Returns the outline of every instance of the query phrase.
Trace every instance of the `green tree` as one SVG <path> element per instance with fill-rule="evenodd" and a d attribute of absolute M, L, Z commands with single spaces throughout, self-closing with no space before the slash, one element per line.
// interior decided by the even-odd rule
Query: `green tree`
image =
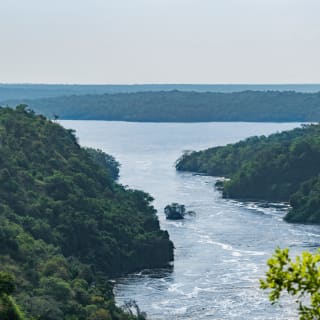
<path fill-rule="evenodd" d="M 266 274 L 266 279 L 260 280 L 261 288 L 271 290 L 269 297 L 270 301 L 274 304 L 280 299 L 281 294 L 283 291 L 294 297 L 299 305 L 300 320 L 311 320 L 320 319 L 320 250 L 314 254 L 307 252 L 303 252 L 301 256 L 297 256 L 295 261 L 292 260 L 289 255 L 289 249 L 283 249 L 277 248 L 273 256 L 267 262 L 269 269 Z"/>
<path fill-rule="evenodd" d="M 15 302 L 10 295 L 14 292 L 15 288 L 15 278 L 10 274 L 6 272 L 0 271 L 0 319 L 3 320 L 24 320 L 24 317 L 19 308 L 16 304 Z"/>
<path fill-rule="evenodd" d="M 73 131 L 62 128 L 58 123 L 46 120 L 43 116 L 36 115 L 21 105 L 15 110 L 0 107 L 0 192 L 1 196 L 0 213 L 0 270 L 8 271 L 16 277 L 16 281 L 7 273 L 0 273 L 0 320 L 19 320 L 24 318 L 16 305 L 19 305 L 27 318 L 41 320 L 73 320 L 102 319 L 122 320 L 135 319 L 114 304 L 112 286 L 107 279 L 116 275 L 141 269 L 167 265 L 168 261 L 173 260 L 173 246 L 166 231 L 161 231 L 155 211 L 151 204 L 152 197 L 140 191 L 129 190 L 119 184 L 111 174 L 107 162 L 112 165 L 114 170 L 118 169 L 116 159 L 100 151 L 95 152 L 103 161 L 103 165 L 99 165 L 89 153 L 79 146 Z"/>
<path fill-rule="evenodd" d="M 15 288 L 15 283 L 14 277 L 10 274 L 6 272 L 1 271 L 0 274 L 0 295 L 5 294 L 9 295 L 12 294 Z"/>

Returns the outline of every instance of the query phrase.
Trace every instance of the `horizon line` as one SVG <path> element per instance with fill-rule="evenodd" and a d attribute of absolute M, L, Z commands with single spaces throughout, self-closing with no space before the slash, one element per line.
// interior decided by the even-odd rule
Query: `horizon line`
<path fill-rule="evenodd" d="M 193 86 L 269 86 L 283 86 L 287 85 L 291 86 L 304 85 L 320 85 L 320 83 L 315 82 L 310 83 L 306 82 L 296 83 L 65 83 L 61 82 L 61 83 L 55 82 L 57 83 L 37 82 L 0 82 L 0 85 L 46 85 L 50 86 L 51 85 L 74 86 L 159 86 L 163 85 L 168 86 L 172 85 L 173 86 L 181 85 L 186 86 L 190 85 Z"/>

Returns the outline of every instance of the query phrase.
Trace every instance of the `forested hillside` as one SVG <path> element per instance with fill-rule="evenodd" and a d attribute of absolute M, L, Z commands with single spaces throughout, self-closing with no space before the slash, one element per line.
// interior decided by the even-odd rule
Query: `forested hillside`
<path fill-rule="evenodd" d="M 97 159 L 92 159 L 92 154 L 79 146 L 72 130 L 63 129 L 60 125 L 19 106 L 14 110 L 6 108 L 0 108 L 0 271 L 7 272 L 15 277 L 16 290 L 12 294 L 27 319 L 44 319 L 48 320 L 73 319 L 120 319 L 134 319 L 114 305 L 112 289 L 107 280 L 113 276 L 143 268 L 166 266 L 173 258 L 173 246 L 166 232 L 160 230 L 158 221 L 154 208 L 150 205 L 151 197 L 144 192 L 127 189 L 114 181 L 117 175 L 115 160 L 98 151 L 99 159 L 106 158 L 113 161 L 105 166 L 101 165 Z M 4 320 L 4 315 L 0 311 L 0 318 Z"/>
<path fill-rule="evenodd" d="M 208 92 L 237 92 L 249 90 L 260 91 L 285 91 L 308 92 L 316 92 L 320 91 L 320 84 L 151 84 L 129 85 L 89 85 L 51 84 L 6 84 L 2 83 L 0 86 L 0 103 L 5 100 L 12 99 L 33 99 L 53 97 L 72 95 L 104 94 L 107 93 L 126 93 L 154 91 L 170 91 L 174 90 L 185 91 Z"/>
<path fill-rule="evenodd" d="M 170 92 L 163 91 L 161 92 L 146 92 L 94 95 L 76 95 L 33 100 L 23 99 L 12 101 L 4 101 L 3 105 L 8 104 L 12 106 L 22 102 L 27 104 L 38 113 L 43 114 L 51 118 L 58 116 L 62 119 L 105 120 L 159 122 L 197 122 L 220 121 L 273 121 L 277 122 L 294 121 L 302 122 L 307 121 L 320 121 L 320 93 L 299 93 L 292 91 L 281 92 L 277 91 L 248 91 L 228 93 L 170 91 Z"/>
<path fill-rule="evenodd" d="M 200 172 L 215 176 L 222 176 L 230 178 L 222 184 L 224 197 L 229 198 L 251 199 L 281 201 L 290 201 L 292 209 L 285 218 L 289 221 L 297 222 L 320 223 L 320 185 L 319 181 L 320 167 L 320 125 L 304 125 L 303 127 L 265 137 L 253 137 L 243 141 L 223 147 L 216 147 L 203 151 L 186 153 L 177 161 L 176 168 L 179 170 Z"/>

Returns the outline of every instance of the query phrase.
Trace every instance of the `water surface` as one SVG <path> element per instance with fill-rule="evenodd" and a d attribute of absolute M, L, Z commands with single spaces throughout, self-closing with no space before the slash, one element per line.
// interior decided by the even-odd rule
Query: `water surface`
<path fill-rule="evenodd" d="M 290 248 L 293 254 L 297 254 L 304 250 L 313 250 L 320 245 L 320 228 L 316 226 L 293 225 L 283 222 L 282 218 L 285 213 L 285 208 L 267 208 L 256 203 L 244 203 L 222 199 L 220 194 L 213 186 L 217 178 L 176 172 L 174 168 L 174 163 L 184 150 L 198 150 L 217 145 L 224 145 L 252 135 L 268 134 L 298 126 L 298 124 L 252 123 L 195 123 L 191 124 L 163 123 L 141 123 L 82 121 L 60 121 L 66 127 L 76 129 L 80 144 L 101 149 L 115 156 L 122 163 L 120 183 L 149 192 L 155 199 L 154 204 L 157 209 L 162 228 L 167 229 L 175 245 L 175 260 L 173 269 L 155 270 L 147 270 L 117 279 L 115 288 L 116 302 L 121 305 L 126 300 L 133 299 L 137 301 L 142 310 L 146 311 L 150 319 L 156 320 L 165 319 L 237 319 L 242 320 L 295 319 L 295 307 L 285 298 L 280 306 L 271 306 L 267 298 L 267 294 L 259 289 L 258 279 L 262 277 L 266 269 L 266 261 L 277 246 Z M 164 206 L 174 201 L 184 203 L 188 210 L 196 211 L 196 215 L 180 222 L 166 221 L 163 212 Z"/>

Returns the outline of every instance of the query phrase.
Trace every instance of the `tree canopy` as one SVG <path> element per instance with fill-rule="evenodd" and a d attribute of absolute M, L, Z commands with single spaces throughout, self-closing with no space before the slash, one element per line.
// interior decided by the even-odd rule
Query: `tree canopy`
<path fill-rule="evenodd" d="M 307 252 L 303 252 L 301 256 L 297 256 L 295 262 L 290 258 L 288 249 L 283 249 L 277 248 L 275 254 L 268 261 L 269 270 L 267 271 L 265 279 L 260 280 L 261 288 L 270 291 L 269 297 L 271 302 L 275 303 L 279 300 L 282 293 L 285 292 L 294 297 L 297 303 L 301 320 L 314 320 L 320 318 L 320 251 L 314 254 Z"/>
<path fill-rule="evenodd" d="M 19 106 L 15 110 L 0 107 L 0 270 L 11 273 L 17 279 L 14 297 L 28 318 L 43 320 L 84 319 L 128 320 L 133 318 L 115 306 L 111 286 L 107 280 L 119 274 L 145 268 L 166 266 L 173 258 L 173 246 L 166 231 L 160 230 L 155 210 L 151 205 L 152 198 L 144 192 L 126 188 L 114 181 L 115 176 L 113 170 L 117 169 L 117 164 L 113 157 L 107 157 L 112 163 L 112 171 L 106 165 L 102 165 L 92 158 L 92 154 L 79 146 L 72 130 L 66 130 L 58 124 L 35 114 L 24 106 Z M 0 289 L 12 291 L 9 286 L 2 282 Z M 101 156 L 106 157 L 101 151 L 96 152 Z"/>
<path fill-rule="evenodd" d="M 255 200 L 290 201 L 292 208 L 286 217 L 287 221 L 296 222 L 320 223 L 320 184 L 319 180 L 320 168 L 320 125 L 303 125 L 302 127 L 293 130 L 275 134 L 268 136 L 252 137 L 240 142 L 222 147 L 217 147 L 197 152 L 190 152 L 183 154 L 176 164 L 177 170 L 192 171 L 204 173 L 215 176 L 223 176 L 230 179 L 222 183 L 223 196 L 227 198 L 233 198 Z"/>
<path fill-rule="evenodd" d="M 19 103 L 27 104 L 38 113 L 43 114 L 51 118 L 57 115 L 62 119 L 103 120 L 158 122 L 197 122 L 220 121 L 269 121 L 283 122 L 287 121 L 304 122 L 320 120 L 320 93 L 302 93 L 291 91 L 249 91 L 222 93 L 215 92 L 173 91 L 156 91 L 106 94 L 69 95 L 57 97 L 34 99 L 23 99 L 2 101 L 3 106 L 8 104 L 13 106 Z"/>

